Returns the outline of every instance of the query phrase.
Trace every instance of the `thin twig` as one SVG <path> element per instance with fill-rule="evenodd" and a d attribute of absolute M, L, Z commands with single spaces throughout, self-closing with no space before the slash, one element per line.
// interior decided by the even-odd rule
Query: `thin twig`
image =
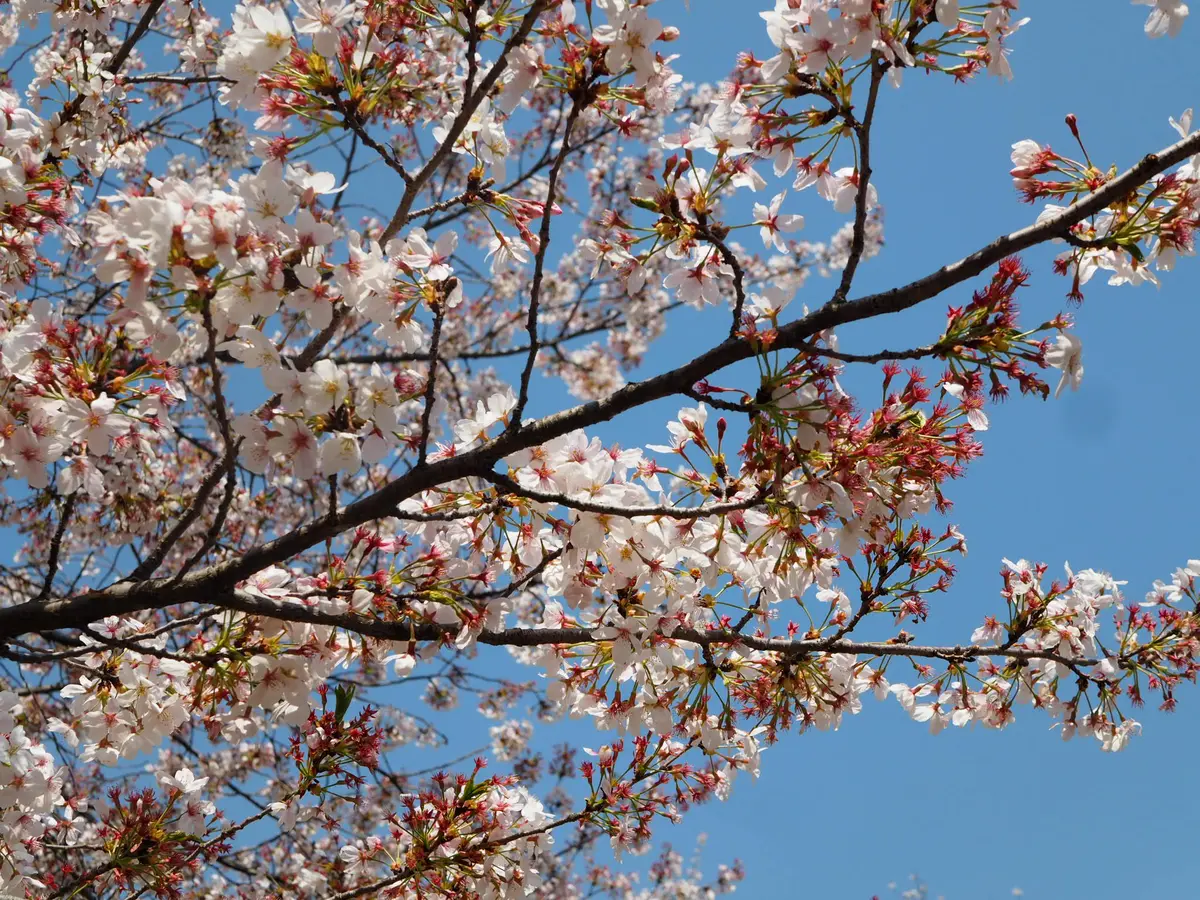
<path fill-rule="evenodd" d="M 34 602 L 45 601 L 50 595 L 53 587 L 53 583 L 58 571 L 62 543 L 76 502 L 77 492 L 66 496 L 61 507 L 58 524 L 51 541 L 43 585 Z"/>
<path fill-rule="evenodd" d="M 432 415 L 437 378 L 438 355 L 442 328 L 446 311 L 446 298 L 439 298 L 435 311 L 431 337 L 429 370 L 423 397 L 424 405 L 422 410 L 420 438 L 418 448 L 418 466 L 424 466 L 427 459 L 429 442 L 431 438 L 432 422 Z"/>
<path fill-rule="evenodd" d="M 507 476 L 496 472 L 485 472 L 479 476 L 509 492 L 538 502 L 555 504 L 580 511 L 622 518 L 649 517 L 663 517 L 679 519 L 692 519 L 724 514 L 747 509 L 762 502 L 765 495 L 761 490 L 748 498 L 736 501 L 708 504 L 691 507 L 671 506 L 625 507 L 616 504 L 598 503 L 582 498 L 538 491 L 524 487 Z"/>
<path fill-rule="evenodd" d="M 865 249 L 865 237 L 868 215 L 868 200 L 872 175 L 871 162 L 871 131 L 880 85 L 886 68 L 876 62 L 874 55 L 871 62 L 870 84 L 865 112 L 862 121 L 853 126 L 859 141 L 860 153 L 858 177 L 859 181 L 855 201 L 855 217 L 849 254 L 838 286 L 830 302 L 836 305 L 845 302 L 851 288 L 856 271 Z"/>
<path fill-rule="evenodd" d="M 202 306 L 203 323 L 207 338 L 206 357 L 213 385 L 215 410 L 224 445 L 224 456 L 205 477 L 195 494 L 187 510 L 163 539 L 129 576 L 129 580 L 140 581 L 150 577 L 161 565 L 165 558 L 203 512 L 208 499 L 223 475 L 229 480 L 235 477 L 234 466 L 241 441 L 233 438 L 223 389 L 220 366 L 216 356 L 217 335 L 211 312 L 211 298 L 206 298 Z M 231 489 L 227 481 L 226 494 L 230 493 Z"/>
<path fill-rule="evenodd" d="M 529 349 L 519 383 L 518 399 L 510 421 L 510 428 L 519 430 L 529 395 L 530 382 L 539 348 L 538 322 L 541 288 L 543 283 L 545 260 L 551 235 L 551 219 L 556 198 L 557 186 L 563 165 L 570 150 L 569 142 L 574 124 L 586 106 L 586 86 L 581 86 L 574 99 L 566 121 L 560 150 L 549 173 L 533 276 L 526 322 Z"/>

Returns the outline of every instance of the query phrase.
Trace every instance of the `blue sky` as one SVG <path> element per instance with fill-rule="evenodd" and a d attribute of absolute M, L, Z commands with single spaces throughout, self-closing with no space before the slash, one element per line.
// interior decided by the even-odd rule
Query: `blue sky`
<path fill-rule="evenodd" d="M 709 861 L 739 856 L 750 870 L 742 895 L 760 897 L 865 898 L 916 871 L 949 900 L 989 900 L 1021 887 L 1026 898 L 1152 898 L 1195 895 L 1200 870 L 1190 806 L 1200 791 L 1200 771 L 1186 762 L 1200 737 L 1199 697 L 1183 689 L 1177 714 L 1142 710 L 1143 735 L 1123 754 L 1102 754 L 1092 740 L 1063 743 L 1045 717 L 1025 709 L 1005 732 L 951 730 L 935 738 L 892 703 L 867 707 L 837 732 L 792 736 L 767 751 L 760 781 L 739 780 L 729 803 L 696 809 L 677 832 L 710 832 Z M 1160 287 L 1110 288 L 1095 280 L 1076 316 L 1086 369 L 1082 390 L 1045 403 L 1020 397 L 989 411 L 993 425 L 983 438 L 987 454 L 948 493 L 957 503 L 949 518 L 967 534 L 970 553 L 951 592 L 937 599 L 921 636 L 956 643 L 1001 603 L 997 595 L 1001 557 L 1043 559 L 1057 575 L 1063 563 L 1112 571 L 1135 600 L 1152 582 L 1200 552 L 1195 516 L 1200 490 L 1193 463 L 1200 427 L 1187 408 L 1197 388 L 1194 341 L 1200 330 L 1197 263 L 1187 259 Z M 1032 21 L 1013 39 L 1013 82 L 982 79 L 958 87 L 945 78 L 913 77 L 881 97 L 873 148 L 875 178 L 887 216 L 886 249 L 860 269 L 853 296 L 905 283 L 1033 220 L 1037 210 L 1019 202 L 1008 178 L 1010 144 L 1028 136 L 1068 153 L 1074 147 L 1062 117 L 1075 112 L 1094 161 L 1123 167 L 1178 138 L 1166 119 L 1200 103 L 1200 22 L 1189 20 L 1180 39 L 1151 41 L 1140 32 L 1147 10 L 1123 0 L 1061 0 L 1021 5 Z M 691 80 L 714 80 L 739 49 L 770 50 L 756 4 L 692 0 L 690 13 L 668 0 L 657 7 L 660 17 L 681 27 L 676 68 Z M 862 352 L 935 339 L 947 305 L 967 297 L 965 289 L 903 314 L 842 331 L 843 348 Z M 1034 279 L 1021 298 L 1025 322 L 1042 321 L 1064 307 L 1067 283 L 1049 270 L 1050 251 L 1025 254 Z M 789 195 L 792 209 L 809 217 L 805 236 L 820 240 L 834 221 L 817 197 Z M 699 337 L 678 318 L 652 368 L 669 366 Z M 831 290 L 825 281 L 811 280 L 796 302 L 822 303 Z M 660 829 L 660 835 L 686 847 L 685 837 Z"/>
<path fill-rule="evenodd" d="M 893 703 L 867 705 L 837 732 L 787 736 L 765 754 L 759 782 L 740 776 L 730 802 L 695 808 L 678 827 L 660 825 L 656 836 L 686 851 L 706 831 L 705 868 L 740 857 L 749 871 L 741 896 L 864 900 L 917 871 L 946 900 L 1004 899 L 1018 886 L 1030 900 L 1133 900 L 1194 895 L 1200 872 L 1189 805 L 1200 792 L 1200 774 L 1185 751 L 1200 741 L 1200 698 L 1183 689 L 1177 714 L 1140 711 L 1145 733 L 1120 755 L 1102 754 L 1093 739 L 1063 743 L 1047 717 L 1019 707 L 1016 723 L 1003 732 L 952 729 L 935 738 Z M 1046 561 L 1054 578 L 1065 564 L 1109 570 L 1136 600 L 1152 582 L 1200 553 L 1200 531 L 1193 522 L 1200 490 L 1191 462 L 1200 428 L 1186 406 L 1197 384 L 1193 342 L 1200 329 L 1200 262 L 1185 260 L 1160 288 L 1110 288 L 1096 278 L 1075 315 L 1087 365 L 1082 390 L 1045 403 L 1020 396 L 989 410 L 993 427 L 982 437 L 987 454 L 947 491 L 956 504 L 948 518 L 967 534 L 970 552 L 950 593 L 936 598 L 922 640 L 963 643 L 986 614 L 1003 610 L 998 573 L 1004 557 Z M 886 213 L 886 248 L 860 269 L 852 297 L 905 283 L 1032 221 L 1038 209 L 1020 203 L 1008 175 L 1011 143 L 1029 137 L 1075 156 L 1063 116 L 1074 112 L 1095 163 L 1123 167 L 1178 139 L 1166 120 L 1200 101 L 1200 21 L 1189 21 L 1180 39 L 1151 41 L 1141 33 L 1147 9 L 1122 0 L 1060 0 L 1022 5 L 1032 20 L 1012 41 L 1013 82 L 982 78 L 968 84 L 910 74 L 901 90 L 883 90 L 873 141 L 875 178 Z M 674 66 L 690 81 L 719 81 L 741 49 L 771 54 L 757 3 L 663 0 L 654 14 L 681 29 Z M 860 352 L 924 344 L 938 337 L 947 305 L 960 305 L 983 279 L 910 311 L 840 331 L 843 349 Z M 681 309 L 635 378 L 671 368 L 719 335 L 728 312 L 705 316 Z M 1034 276 L 1020 298 L 1025 323 L 1042 322 L 1065 308 L 1068 282 L 1050 271 L 1051 249 L 1023 255 Z M 625 445 L 660 441 L 682 397 L 627 414 L 598 432 Z M 822 241 L 842 222 L 823 200 L 792 192 L 787 210 L 808 217 L 802 237 Z M 486 725 L 473 716 L 451 716 L 447 733 L 461 752 L 486 742 Z M 539 729 L 539 746 L 570 737 L 590 747 L 613 739 L 578 722 Z M 554 382 L 538 378 L 530 412 L 549 412 L 572 400 Z M 816 306 L 827 300 L 833 285 L 814 277 L 794 302 Z M 875 372 L 848 373 L 844 383 L 878 389 Z M 713 383 L 747 384 L 745 370 Z M 744 231 L 738 238 L 754 251 L 758 236 Z"/>
<path fill-rule="evenodd" d="M 1200 691 L 1183 691 L 1176 715 L 1142 711 L 1144 734 L 1122 755 L 1103 755 L 1093 740 L 1062 743 L 1046 718 L 1023 708 L 1006 732 L 952 730 L 934 738 L 892 703 L 870 704 L 837 732 L 787 736 L 765 754 L 762 779 L 739 778 L 730 802 L 697 808 L 677 827 L 660 826 L 658 836 L 687 852 L 700 832 L 710 834 L 705 867 L 739 857 L 750 871 L 741 896 L 864 899 L 917 871 L 947 900 L 1002 899 L 1019 885 L 1030 900 L 1081 898 L 1134 900 L 1195 894 L 1200 872 L 1190 807 L 1200 790 L 1200 774 L 1186 751 L 1200 741 Z M 1197 389 L 1194 336 L 1200 333 L 1200 262 L 1185 260 L 1160 288 L 1108 288 L 1096 279 L 1076 315 L 1087 370 L 1081 391 L 1046 403 L 1018 397 L 989 412 L 993 426 L 983 437 L 987 455 L 948 491 L 957 504 L 948 519 L 964 530 L 971 548 L 952 592 L 936 599 L 922 639 L 961 642 L 987 613 L 1001 609 L 998 572 L 1003 557 L 1045 560 L 1059 574 L 1063 563 L 1106 570 L 1127 581 L 1130 598 L 1200 551 L 1200 530 L 1194 525 L 1200 486 L 1190 463 L 1200 430 L 1189 404 Z M 875 179 L 887 213 L 886 248 L 860 269 L 853 296 L 905 283 L 1031 221 L 1037 210 L 1019 202 L 1008 177 L 1010 144 L 1028 136 L 1069 153 L 1073 146 L 1062 116 L 1075 112 L 1095 162 L 1123 167 L 1176 139 L 1166 120 L 1200 101 L 1200 21 L 1190 21 L 1178 41 L 1150 41 L 1140 33 L 1146 10 L 1123 0 L 1025 2 L 1031 21 L 1013 41 L 1014 82 L 985 79 L 957 87 L 948 78 L 909 77 L 902 90 L 882 93 L 874 141 Z M 759 12 L 768 1 L 663 0 L 655 14 L 681 29 L 675 66 L 690 81 L 719 81 L 741 49 L 771 53 Z M 858 351 L 925 343 L 938 335 L 946 306 L 970 295 L 968 287 L 915 310 L 842 331 L 843 348 Z M 671 367 L 714 340 L 713 318 L 681 310 L 637 378 Z M 1064 308 L 1067 282 L 1049 271 L 1050 252 L 1026 254 L 1034 279 L 1021 298 L 1026 322 L 1042 321 Z M 661 441 L 667 421 L 682 402 L 661 403 L 626 416 L 600 433 L 625 444 Z M 488 723 L 473 715 L 450 717 L 451 752 L 412 754 L 417 769 L 485 744 Z M 789 195 L 790 210 L 809 218 L 803 237 L 823 240 L 840 222 L 812 191 Z M 571 401 L 552 382 L 538 378 L 532 413 L 549 411 Z M 568 734 L 593 747 L 611 738 L 576 724 L 540 734 L 541 747 Z M 814 277 L 796 301 L 815 306 L 826 300 L 833 286 Z M 744 231 L 742 243 L 753 249 L 758 237 Z"/>
<path fill-rule="evenodd" d="M 863 900 L 918 871 L 947 900 L 1003 899 L 1018 885 L 1028 899 L 1188 897 L 1200 877 L 1187 801 L 1200 791 L 1200 775 L 1181 751 L 1200 739 L 1193 698 L 1184 690 L 1178 714 L 1143 713 L 1144 734 L 1123 755 L 1103 755 L 1093 740 L 1063 743 L 1046 718 L 1023 708 L 1006 732 L 952 730 L 934 738 L 893 703 L 869 704 L 837 732 L 787 736 L 767 752 L 759 782 L 740 776 L 730 802 L 695 808 L 679 826 L 660 825 L 656 836 L 686 852 L 706 832 L 705 869 L 740 857 L 749 871 L 741 896 Z M 1064 564 L 1105 569 L 1128 581 L 1131 598 L 1200 551 L 1192 515 L 1200 490 L 1187 464 L 1200 430 L 1184 404 L 1197 382 L 1190 343 L 1200 329 L 1200 311 L 1193 299 L 1200 266 L 1185 261 L 1160 288 L 1108 288 L 1097 279 L 1076 315 L 1087 369 L 1082 390 L 1047 403 L 1019 397 L 991 410 L 985 456 L 948 492 L 957 505 L 948 518 L 966 533 L 971 551 L 951 592 L 935 600 L 922 640 L 963 643 L 985 615 L 1001 610 L 998 573 L 1003 556 L 1047 561 L 1056 576 Z M 1191 22 L 1177 42 L 1150 41 L 1140 32 L 1146 10 L 1123 0 L 1062 0 L 1025 6 L 1032 20 L 1013 41 L 1014 82 L 981 78 L 967 85 L 911 74 L 902 90 L 882 93 L 874 140 L 875 179 L 887 214 L 886 249 L 860 269 L 853 296 L 905 283 L 1032 221 L 1038 210 L 1019 202 L 1008 175 L 1010 145 L 1027 136 L 1071 154 L 1074 147 L 1062 117 L 1075 112 L 1094 161 L 1123 167 L 1178 138 L 1166 121 L 1200 100 L 1200 55 L 1194 54 L 1200 22 Z M 719 81 L 742 48 L 771 53 L 757 2 L 662 0 L 655 15 L 681 29 L 674 66 L 690 81 Z M 841 331 L 844 348 L 861 352 L 927 343 L 939 335 L 946 307 L 970 296 L 968 286 L 906 313 Z M 679 310 L 636 378 L 678 365 L 722 332 L 728 313 Z M 489 722 L 475 715 L 469 693 L 459 713 L 433 717 L 451 739 L 448 750 L 400 752 L 399 768 L 422 769 L 486 745 Z M 1064 308 L 1068 282 L 1050 272 L 1051 251 L 1025 254 L 1034 279 L 1020 297 L 1026 323 L 1043 321 Z M 596 432 L 626 445 L 660 441 L 683 397 L 631 412 Z M 809 219 L 802 237 L 822 241 L 843 221 L 811 192 L 789 195 L 790 209 Z M 571 722 L 539 728 L 534 745 L 545 749 L 562 740 L 594 747 L 615 737 Z M 536 416 L 575 402 L 555 382 L 538 377 L 529 411 Z M 795 301 L 815 306 L 826 300 L 833 285 L 814 277 Z M 485 652 L 472 668 L 485 673 L 497 664 L 518 679 L 536 677 Z M 877 389 L 875 372 L 848 373 L 845 383 Z M 726 375 L 723 384 L 751 384 L 744 369 Z M 738 237 L 752 251 L 758 236 L 747 230 Z M 395 695 L 415 698 L 421 683 Z M 566 229 L 554 241 L 568 247 Z"/>

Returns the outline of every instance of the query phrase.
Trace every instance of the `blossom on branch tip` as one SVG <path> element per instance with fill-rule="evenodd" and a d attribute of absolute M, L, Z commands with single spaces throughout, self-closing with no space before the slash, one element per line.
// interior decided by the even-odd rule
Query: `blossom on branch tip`
<path fill-rule="evenodd" d="M 1082 363 L 1082 343 L 1076 335 L 1068 333 L 1060 333 L 1055 338 L 1054 344 L 1046 351 L 1045 359 L 1047 364 L 1061 371 L 1062 375 L 1055 391 L 1055 397 L 1060 396 L 1065 386 L 1070 385 L 1073 390 L 1078 390 L 1082 380 L 1084 370 Z"/>
<path fill-rule="evenodd" d="M 1134 4 L 1154 7 L 1151 11 L 1146 21 L 1144 30 L 1149 37 L 1156 38 L 1168 35 L 1173 38 L 1180 34 L 1184 22 L 1189 14 L 1188 5 L 1180 0 L 1133 0 Z"/>

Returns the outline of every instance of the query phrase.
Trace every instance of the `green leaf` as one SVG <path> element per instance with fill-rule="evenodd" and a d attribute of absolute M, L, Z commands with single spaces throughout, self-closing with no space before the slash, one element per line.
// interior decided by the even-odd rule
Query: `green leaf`
<path fill-rule="evenodd" d="M 354 697 L 355 689 L 355 685 L 338 685 L 335 690 L 335 716 L 338 722 L 343 721 Z"/>

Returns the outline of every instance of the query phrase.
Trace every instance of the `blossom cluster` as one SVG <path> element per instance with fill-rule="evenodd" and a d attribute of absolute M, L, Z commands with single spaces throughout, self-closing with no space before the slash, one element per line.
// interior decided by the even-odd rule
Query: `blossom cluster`
<path fill-rule="evenodd" d="M 0 693 L 0 804 L 6 813 L 0 823 L 0 890 L 11 893 L 44 886 L 30 874 L 36 871 L 36 859 L 32 851 L 46 833 L 65 827 L 76 813 L 87 809 L 86 797 L 73 799 L 69 806 L 63 796 L 65 771 L 57 766 L 54 758 L 42 742 L 32 739 L 26 728 L 24 705 L 16 695 L 7 690 Z"/>
<path fill-rule="evenodd" d="M 12 85 L 0 93 L 0 518 L 21 546 L 0 580 L 0 891 L 28 896 L 462 897 L 709 896 L 733 890 L 744 874 L 735 863 L 707 881 L 668 846 L 639 881 L 624 856 L 647 851 L 664 824 L 770 770 L 768 750 L 791 731 L 834 730 L 871 700 L 891 700 L 936 734 L 952 726 L 1005 727 L 1028 712 L 1114 752 L 1136 735 L 1147 698 L 1168 712 L 1200 670 L 1200 561 L 1189 560 L 1134 604 L 1108 573 L 1005 560 L 997 595 L 967 643 L 929 647 L 921 636 L 965 564 L 968 537 L 945 516 L 994 424 L 988 412 L 1012 392 L 1044 399 L 1083 386 L 1082 342 L 1065 312 L 1025 319 L 1031 268 L 1017 254 L 1039 243 L 1066 242 L 1053 267 L 1071 279 L 1070 300 L 1101 270 L 1112 286 L 1152 283 L 1193 252 L 1200 207 L 1200 143 L 1189 111 L 1170 123 L 1179 142 L 1122 173 L 1092 163 L 1073 115 L 1065 121 L 1082 159 L 1027 139 L 1013 145 L 1011 176 L 1022 199 L 1046 204 L 1032 225 L 902 288 L 860 296 L 856 271 L 885 251 L 885 186 L 872 171 L 876 114 L 912 70 L 964 85 L 984 73 L 1007 79 L 1023 19 L 1016 0 L 780 0 L 762 14 L 770 55 L 740 54 L 720 84 L 685 84 L 670 52 L 682 35 L 649 0 L 306 0 L 240 3 L 223 19 L 192 0 L 124 0 L 100 6 L 19 1 L 0 21 Z M 855 353 L 847 325 L 937 298 L 948 306 L 940 334 L 921 347 Z M 698 321 L 696 351 L 681 365 L 634 381 L 679 315 Z M 1150 37 L 1177 34 L 1189 10 L 1177 0 L 1146 0 Z M 606 422 L 666 402 L 677 415 L 613 441 Z M 601 738 L 546 750 L 557 719 L 583 719 Z M 440 722 L 483 717 L 474 764 Z M 539 372 L 584 402 L 553 412 Z M 871 391 L 852 392 L 851 366 L 878 366 Z M 836 216 L 830 238 L 808 240 L 810 221 Z M 438 766 L 409 765 L 417 747 L 442 753 Z"/>

